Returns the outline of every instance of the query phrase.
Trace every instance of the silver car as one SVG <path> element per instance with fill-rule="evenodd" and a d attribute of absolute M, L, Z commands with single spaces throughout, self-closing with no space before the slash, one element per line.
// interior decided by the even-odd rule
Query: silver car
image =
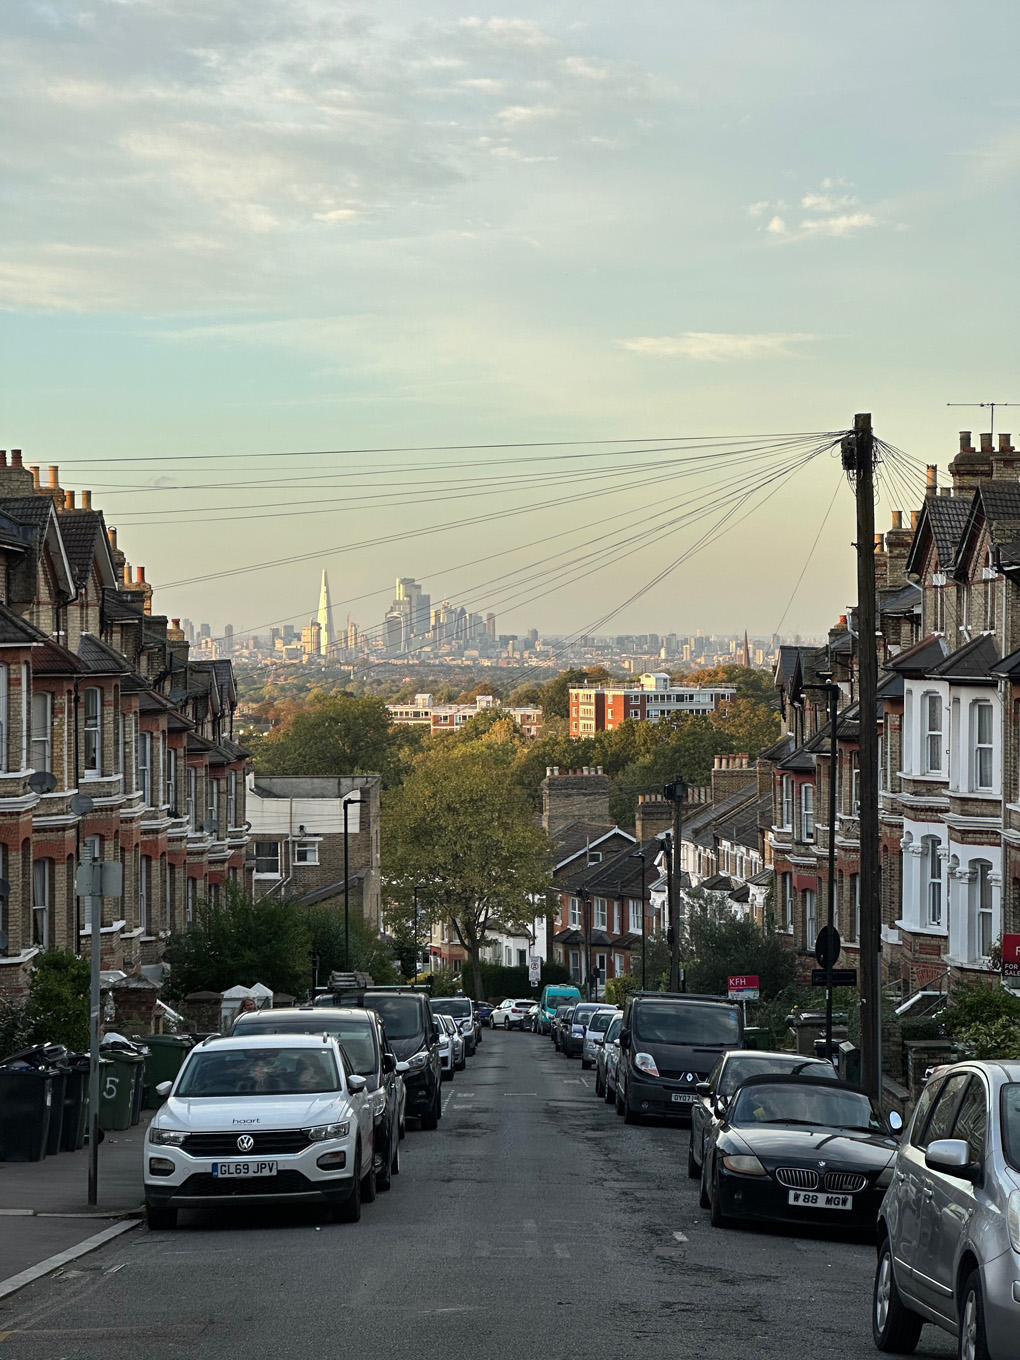
<path fill-rule="evenodd" d="M 880 1208 L 878 1257 L 873 1300 L 873 1335 L 878 1350 L 912 1353 L 926 1321 L 958 1336 L 960 1360 L 1005 1360 L 1018 1354 L 1018 1325 L 1020 1321 L 1020 1062 L 974 1062 L 957 1063 L 940 1071 L 924 1089 L 892 1167 L 892 1181 Z"/>
<path fill-rule="evenodd" d="M 454 1072 L 463 1070 L 466 1066 L 466 1044 L 465 1039 L 451 1015 L 440 1012 L 436 1016 L 437 1025 L 440 1030 L 440 1044 L 444 1078 L 448 1070 L 451 1078 Z M 443 1039 L 444 1033 L 449 1041 L 449 1050 L 444 1046 Z"/>
<path fill-rule="evenodd" d="M 602 1047 L 605 1035 L 613 1016 L 616 1012 L 614 1007 L 607 1007 L 594 1012 L 588 1019 L 581 1054 L 583 1070 L 590 1070 L 594 1065 L 598 1051 Z"/>
<path fill-rule="evenodd" d="M 619 1056 L 619 1036 L 622 1026 L 623 1012 L 615 1012 L 606 1032 L 603 1044 L 599 1048 L 596 1058 L 595 1094 L 603 1097 L 607 1104 L 615 1101 L 615 1089 L 616 1073 Z"/>

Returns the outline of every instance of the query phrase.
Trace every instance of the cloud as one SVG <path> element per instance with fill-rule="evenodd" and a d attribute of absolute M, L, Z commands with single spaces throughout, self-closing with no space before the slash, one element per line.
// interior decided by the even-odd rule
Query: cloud
<path fill-rule="evenodd" d="M 678 336 L 638 337 L 621 340 L 620 345 L 630 352 L 650 357 L 673 358 L 678 357 L 697 361 L 716 362 L 791 357 L 797 352 L 790 346 L 815 338 L 809 334 L 789 333 L 738 333 L 684 332 Z"/>
<path fill-rule="evenodd" d="M 826 177 L 821 181 L 820 188 L 804 191 L 799 198 L 799 208 L 808 213 L 794 228 L 782 214 L 791 207 L 785 199 L 753 201 L 745 209 L 751 218 L 760 219 L 773 212 L 763 229 L 769 234 L 793 241 L 824 237 L 848 237 L 883 224 L 876 213 L 865 208 L 855 192 L 833 192 L 842 189 L 854 189 L 851 182 L 840 178 Z"/>
<path fill-rule="evenodd" d="M 772 234 L 779 235 L 788 235 L 788 229 L 785 221 L 780 215 L 775 215 L 770 220 L 767 226 L 767 231 Z"/>
<path fill-rule="evenodd" d="M 871 213 L 863 212 L 837 215 L 829 217 L 803 220 L 800 225 L 801 231 L 807 235 L 849 236 L 861 230 L 876 226 L 878 221 Z"/>

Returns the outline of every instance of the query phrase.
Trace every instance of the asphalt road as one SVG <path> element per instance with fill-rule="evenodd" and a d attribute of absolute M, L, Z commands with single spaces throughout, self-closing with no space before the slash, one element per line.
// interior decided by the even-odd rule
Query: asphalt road
<path fill-rule="evenodd" d="M 659 1124 L 630 1128 L 593 1094 L 591 1074 L 553 1052 L 548 1040 L 526 1034 L 487 1034 L 478 1054 L 445 1090 L 446 1110 L 438 1132 L 409 1131 L 393 1190 L 365 1208 L 360 1225 L 330 1225 L 313 1211 L 182 1215 L 178 1230 L 152 1233 L 144 1227 L 0 1304 L 0 1360 L 306 1360 L 310 1357 L 444 1357 L 448 1360 L 604 1360 L 638 1352 L 644 1357 L 704 1356 L 716 1360 L 850 1359 L 873 1355 L 869 1315 L 874 1253 L 867 1245 L 812 1235 L 712 1229 L 686 1174 L 687 1131 Z M 952 1340 L 928 1327 L 916 1354 L 944 1357 L 956 1354 Z"/>

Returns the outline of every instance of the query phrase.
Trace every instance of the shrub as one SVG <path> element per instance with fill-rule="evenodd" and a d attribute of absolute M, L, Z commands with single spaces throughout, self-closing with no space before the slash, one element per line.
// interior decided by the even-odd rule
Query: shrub
<path fill-rule="evenodd" d="M 532 987 L 529 980 L 529 970 L 526 966 L 514 967 L 484 963 L 481 967 L 483 997 L 474 999 L 538 996 L 545 985 L 567 984 L 571 981 L 568 968 L 550 961 L 542 964 L 540 981 L 537 989 Z M 474 992 L 470 970 L 465 970 L 462 976 L 462 985 L 466 995 L 473 996 Z"/>
<path fill-rule="evenodd" d="M 11 997 L 0 997 L 0 1060 L 28 1046 L 32 1036 L 32 1027 L 27 1008 L 27 1001 Z"/>
<path fill-rule="evenodd" d="M 31 1030 L 31 1040 L 38 1043 L 47 1042 L 63 1044 L 74 1051 L 87 1051 L 89 1047 L 89 1023 L 91 972 L 90 961 L 68 951 L 48 950 L 39 956 L 31 978 L 25 1014 Z"/>
<path fill-rule="evenodd" d="M 640 989 L 640 978 L 633 974 L 629 974 L 607 980 L 605 991 L 605 998 L 608 1004 L 612 1004 L 622 1009 L 629 993 Z"/>
<path fill-rule="evenodd" d="M 953 988 L 948 1004 L 942 1014 L 942 1022 L 947 1036 L 963 1042 L 963 1032 L 986 1029 L 989 1033 L 998 1031 L 1000 1019 L 1008 1021 L 1014 1029 L 1020 1031 L 1020 995 L 998 985 L 988 986 L 982 983 L 962 983 Z"/>

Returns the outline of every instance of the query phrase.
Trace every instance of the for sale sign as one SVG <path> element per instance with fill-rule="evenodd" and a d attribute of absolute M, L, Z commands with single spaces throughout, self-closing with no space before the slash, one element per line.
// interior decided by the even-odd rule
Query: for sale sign
<path fill-rule="evenodd" d="M 734 975 L 728 977 L 728 997 L 732 1000 L 746 1001 L 759 999 L 759 975 Z"/>
<path fill-rule="evenodd" d="M 1012 933 L 1005 933 L 1002 940 L 1002 973 L 1004 977 L 1020 977 L 1020 934 Z"/>

